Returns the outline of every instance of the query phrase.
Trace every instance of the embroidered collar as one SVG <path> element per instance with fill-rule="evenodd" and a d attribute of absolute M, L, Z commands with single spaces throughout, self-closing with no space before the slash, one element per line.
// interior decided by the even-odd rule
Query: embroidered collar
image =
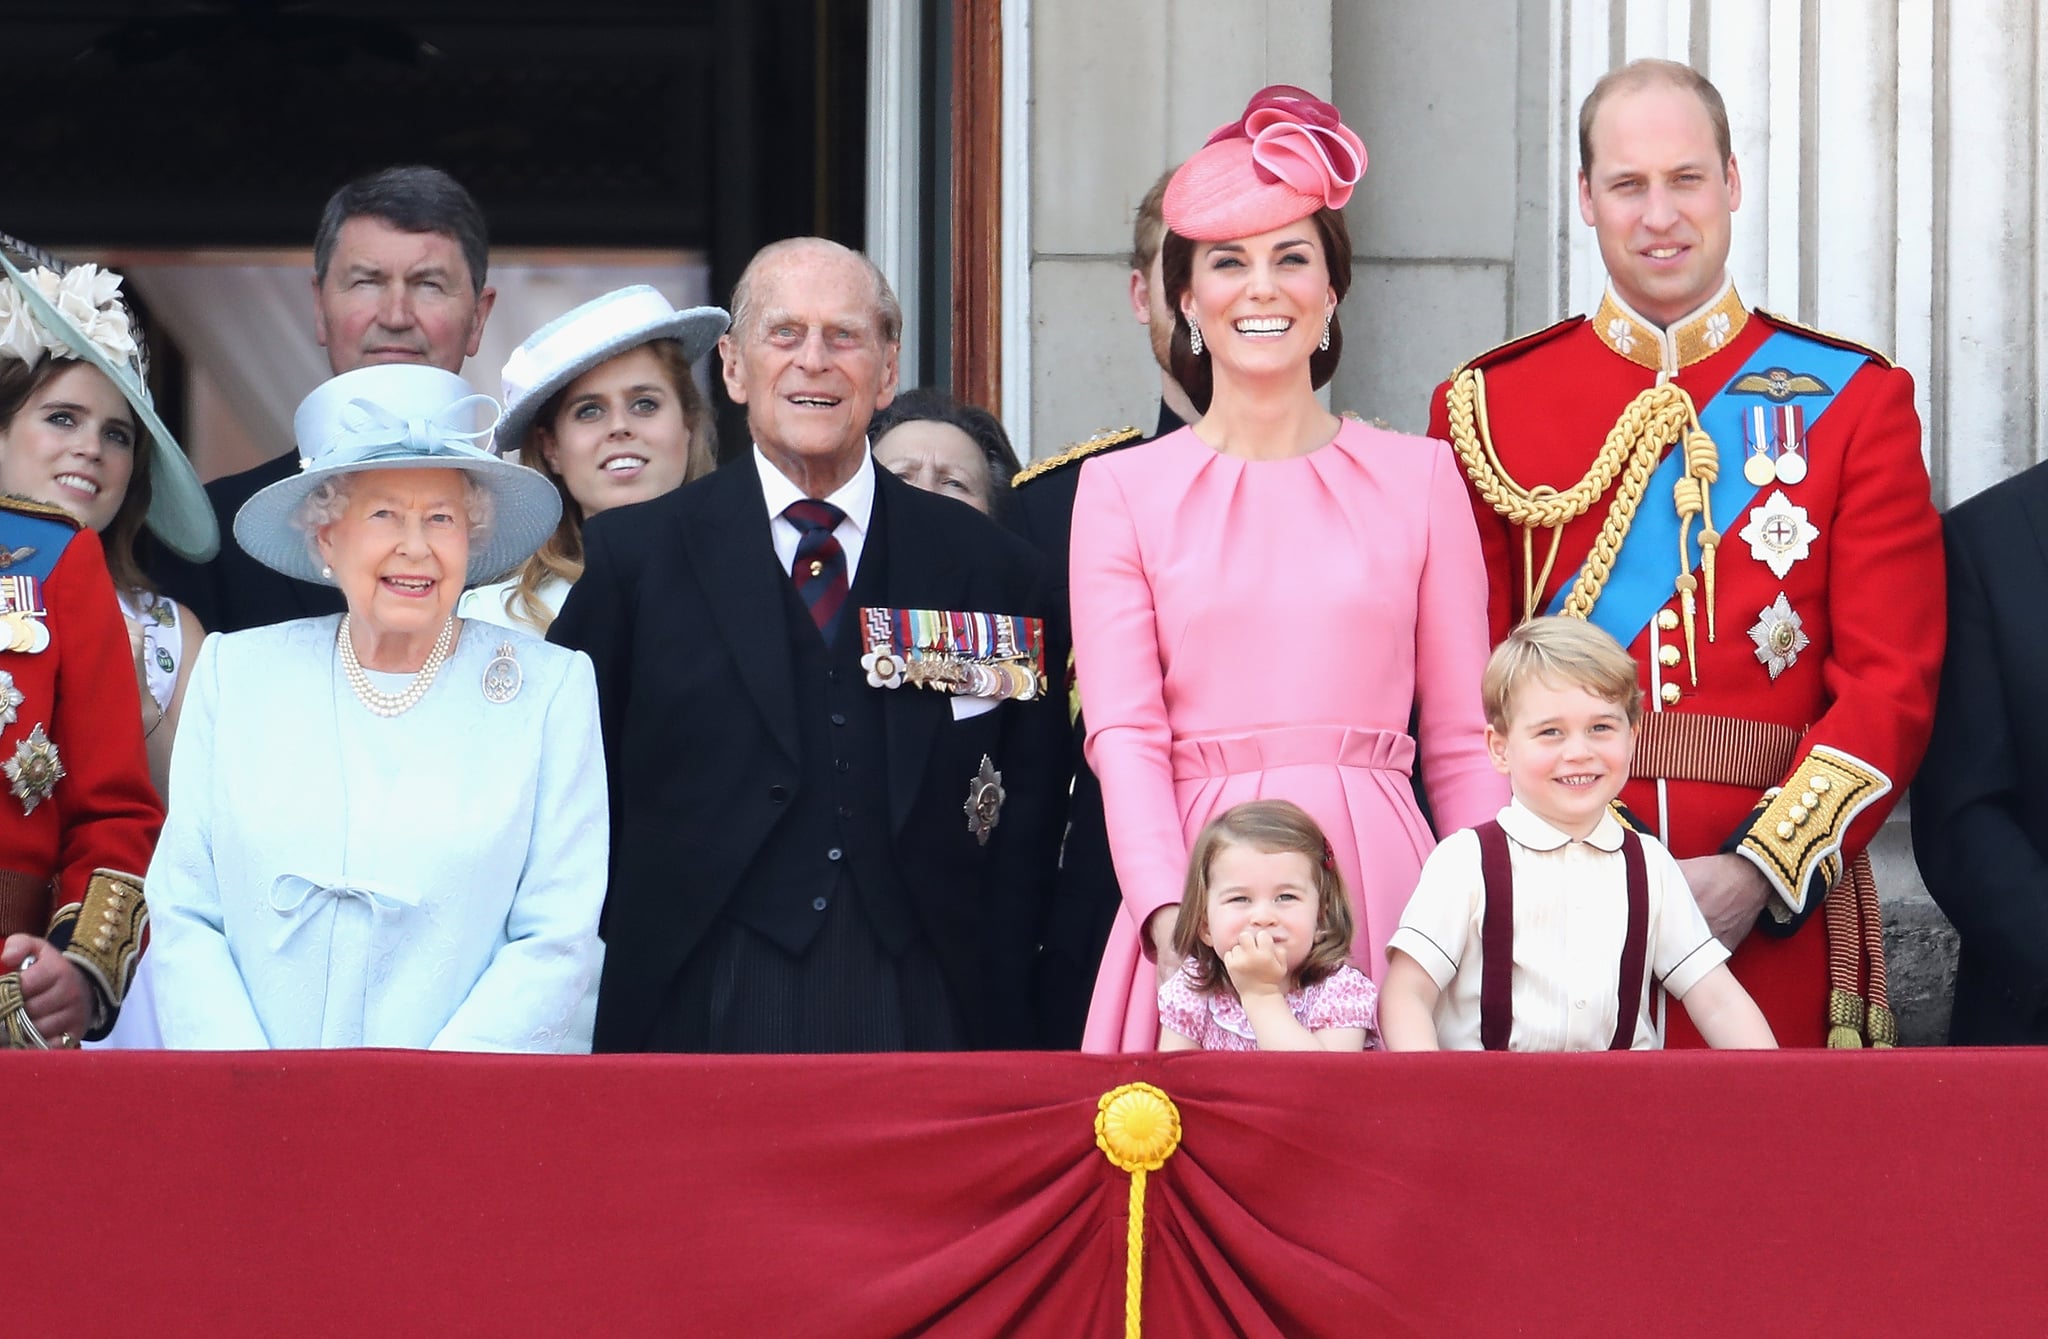
<path fill-rule="evenodd" d="M 1508 836 L 1527 849 L 1546 852 L 1563 848 L 1574 840 L 1534 813 L 1517 798 L 1498 812 L 1497 818 Z M 1585 844 L 1608 853 L 1619 851 L 1623 840 L 1623 827 L 1610 809 L 1605 811 L 1595 829 L 1585 840 Z"/>
<path fill-rule="evenodd" d="M 1750 319 L 1748 311 L 1737 294 L 1731 280 L 1725 278 L 1722 287 L 1708 303 L 1663 329 L 1634 311 L 1616 295 L 1610 283 L 1593 318 L 1594 332 L 1608 348 L 1642 367 L 1669 375 L 1715 354 L 1738 335 Z"/>

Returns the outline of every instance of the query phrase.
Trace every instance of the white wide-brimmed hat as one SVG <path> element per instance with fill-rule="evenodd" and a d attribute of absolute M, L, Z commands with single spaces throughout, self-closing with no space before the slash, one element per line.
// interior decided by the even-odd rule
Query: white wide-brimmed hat
<path fill-rule="evenodd" d="M 252 558 L 288 576 L 320 584 L 336 584 L 322 573 L 308 534 L 296 523 L 305 498 L 323 482 L 347 474 L 389 469 L 456 469 L 468 474 L 494 497 L 496 515 L 482 543 L 471 545 L 465 585 L 497 580 L 530 556 L 555 528 L 562 507 L 555 485 L 541 473 L 498 457 L 490 448 L 500 406 L 454 373 L 425 365 L 393 364 L 364 367 L 331 378 L 308 395 L 296 410 L 294 427 L 300 450 L 300 474 L 260 490 L 237 512 L 234 538 Z"/>
<path fill-rule="evenodd" d="M 119 291 L 123 277 L 92 264 L 72 266 L 39 249 L 0 233 L 0 265 L 6 280 L 0 283 L 0 355 L 35 364 L 47 355 L 81 360 L 103 373 L 124 396 L 150 440 L 151 500 L 145 523 L 169 549 L 192 562 L 208 561 L 219 551 L 218 527 L 204 489 L 176 440 L 156 413 L 147 383 L 147 348 Z"/>
<path fill-rule="evenodd" d="M 499 427 L 499 448 L 509 454 L 521 449 L 541 406 L 578 377 L 616 356 L 655 339 L 674 339 L 682 345 L 687 360 L 693 363 L 710 350 L 730 323 L 726 310 L 708 306 L 677 311 L 659 291 L 649 285 L 634 285 L 606 293 L 575 308 L 540 327 L 513 352 L 501 372 L 505 412 Z"/>

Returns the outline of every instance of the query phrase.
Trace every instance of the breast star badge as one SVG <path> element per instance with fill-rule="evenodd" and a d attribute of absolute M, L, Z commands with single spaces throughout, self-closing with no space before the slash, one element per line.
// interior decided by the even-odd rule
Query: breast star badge
<path fill-rule="evenodd" d="M 38 724 L 27 738 L 18 743 L 14 756 L 0 767 L 10 781 L 13 794 L 22 802 L 25 814 L 31 814 L 40 802 L 50 797 L 56 785 L 66 774 L 55 746 L 47 737 L 42 725 Z"/>
<path fill-rule="evenodd" d="M 1761 611 L 1760 619 L 1748 632 L 1755 645 L 1757 658 L 1768 670 L 1773 682 L 1786 669 L 1796 663 L 1798 654 L 1810 645 L 1810 638 L 1804 633 L 1801 618 L 1790 606 L 1782 591 L 1772 605 Z"/>
<path fill-rule="evenodd" d="M 0 729 L 15 723 L 18 709 L 25 701 L 24 696 L 16 686 L 12 675 L 0 669 Z"/>
<path fill-rule="evenodd" d="M 985 845 L 999 820 L 1000 809 L 1007 795 L 1001 786 L 1002 774 L 993 767 L 992 758 L 984 754 L 978 774 L 971 779 L 967 800 L 963 806 L 969 829 L 979 844 Z"/>
<path fill-rule="evenodd" d="M 1778 579 L 1783 580 L 1796 562 L 1811 557 L 1811 545 L 1821 533 L 1809 520 L 1807 509 L 1792 503 L 1783 490 L 1774 490 L 1763 505 L 1753 509 L 1740 535 L 1749 545 L 1753 557 L 1767 565 Z"/>

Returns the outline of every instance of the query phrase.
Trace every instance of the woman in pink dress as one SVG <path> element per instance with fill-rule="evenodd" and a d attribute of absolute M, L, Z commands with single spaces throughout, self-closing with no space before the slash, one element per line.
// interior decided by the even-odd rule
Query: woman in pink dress
<path fill-rule="evenodd" d="M 1111 846 L 1124 899 L 1097 982 L 1083 1046 L 1090 1051 L 1150 1050 L 1158 1043 L 1157 985 L 1175 969 L 1170 940 L 1191 840 L 1215 813 L 1252 798 L 1286 798 L 1305 808 L 1327 832 L 1356 903 L 1356 965 L 1379 980 L 1387 943 L 1435 839 L 1410 788 L 1418 748 L 1407 727 L 1416 711 L 1423 777 L 1440 832 L 1489 819 L 1508 797 L 1486 754 L 1479 684 L 1488 649 L 1485 582 L 1477 534 L 1459 470 L 1446 443 L 1384 431 L 1330 414 L 1314 395 L 1333 376 L 1343 341 L 1335 310 L 1351 281 L 1351 247 L 1341 210 L 1365 166 L 1364 146 L 1331 106 L 1296 88 L 1273 86 L 1177 171 L 1164 198 L 1163 280 L 1178 317 L 1171 340 L 1175 375 L 1205 416 L 1170 436 L 1088 462 L 1081 476 L 1072 532 L 1072 597 L 1077 676 L 1086 700 L 1088 758 L 1103 783 Z"/>

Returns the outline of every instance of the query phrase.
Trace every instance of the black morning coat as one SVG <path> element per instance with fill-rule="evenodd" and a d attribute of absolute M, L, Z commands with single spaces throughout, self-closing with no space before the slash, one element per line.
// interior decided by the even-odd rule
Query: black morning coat
<path fill-rule="evenodd" d="M 2048 1044 L 2048 691 L 2048 466 L 2036 466 L 1954 507 L 1944 519 L 1948 577 L 1948 637 L 1932 738 L 1910 796 L 1914 848 L 1925 884 L 1962 938 L 1950 1034 L 1953 1044 Z"/>
<path fill-rule="evenodd" d="M 796 696 L 785 616 L 787 575 L 776 557 L 758 471 L 750 453 L 675 493 L 594 516 L 584 531 L 587 563 L 549 637 L 589 654 L 595 665 L 611 796 L 611 875 L 603 922 L 607 954 L 599 996 L 595 1051 L 642 1051 L 672 1002 L 674 982 L 786 812 L 800 782 Z M 887 805 L 898 872 L 954 995 L 970 1046 L 1019 1049 L 1032 1044 L 1030 990 L 1041 922 L 1055 867 L 1063 791 L 1057 768 L 1066 725 L 1061 667 L 1049 665 L 1050 692 L 957 721 L 948 695 L 912 686 L 862 689 L 883 695 Z M 880 535 L 883 572 L 888 607 L 1044 616 L 1048 611 L 1041 558 L 1027 545 L 963 503 L 925 493 L 878 469 L 870 542 Z M 985 755 L 1001 773 L 1007 797 L 987 844 L 977 841 L 963 808 Z M 857 611 L 848 605 L 844 637 L 857 635 Z"/>

